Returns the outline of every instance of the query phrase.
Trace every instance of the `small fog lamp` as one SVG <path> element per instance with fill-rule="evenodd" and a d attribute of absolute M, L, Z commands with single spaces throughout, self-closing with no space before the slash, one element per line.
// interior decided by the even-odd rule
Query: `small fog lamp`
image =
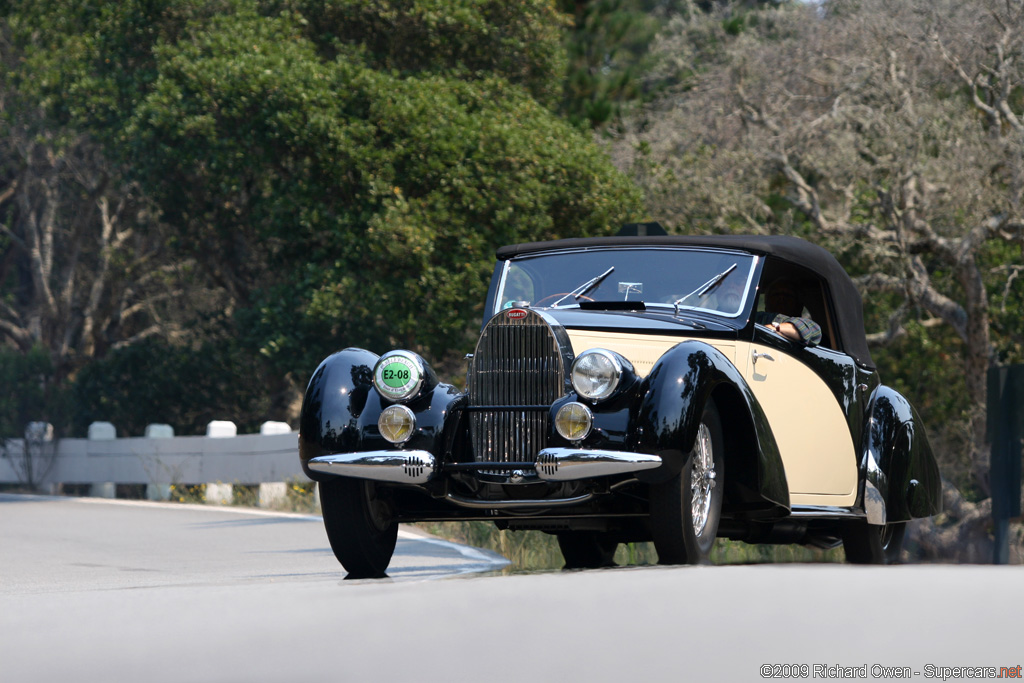
<path fill-rule="evenodd" d="M 398 445 L 408 441 L 412 436 L 416 423 L 414 414 L 407 406 L 395 404 L 385 408 L 381 413 L 378 419 L 378 427 L 381 434 L 386 440 L 393 444 Z"/>
<path fill-rule="evenodd" d="M 577 402 L 571 402 L 561 407 L 556 414 L 555 423 L 556 429 L 563 438 L 570 441 L 578 441 L 587 437 L 592 429 L 593 417 L 589 407 Z"/>

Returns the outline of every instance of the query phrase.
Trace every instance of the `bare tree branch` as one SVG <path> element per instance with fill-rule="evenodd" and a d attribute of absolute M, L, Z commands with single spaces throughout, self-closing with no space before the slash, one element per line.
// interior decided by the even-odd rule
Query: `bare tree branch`
<path fill-rule="evenodd" d="M 32 348 L 33 344 L 32 336 L 27 329 L 10 320 L 6 319 L 0 318 L 0 332 L 2 332 L 12 341 L 13 341 L 22 352 L 27 352 Z"/>
<path fill-rule="evenodd" d="M 92 281 L 89 297 L 82 313 L 82 333 L 83 353 L 88 356 L 93 356 L 96 347 L 95 332 L 97 326 L 96 315 L 107 284 L 110 262 L 112 254 L 111 239 L 115 229 L 116 215 L 111 215 L 109 209 L 109 202 L 106 196 L 102 196 L 97 199 L 97 204 L 100 210 L 101 222 L 99 263 Z"/>
<path fill-rule="evenodd" d="M 153 325 L 144 329 L 131 337 L 120 340 L 110 347 L 115 350 L 124 348 L 139 342 L 147 338 L 160 335 L 163 331 L 162 327 L 158 325 Z"/>
<path fill-rule="evenodd" d="M 142 313 L 152 311 L 155 304 L 159 302 L 173 300 L 185 295 L 184 289 L 174 289 L 176 290 L 163 292 L 149 297 L 136 303 L 122 308 L 119 314 L 120 320 L 126 320 Z"/>
<path fill-rule="evenodd" d="M 15 178 L 9 185 L 6 189 L 0 192 L 0 206 L 14 195 L 17 188 L 18 182 Z"/>
<path fill-rule="evenodd" d="M 1024 265 L 1007 265 L 994 268 L 991 272 L 996 273 L 1009 272 L 1003 290 L 1000 310 L 1002 314 L 1007 314 L 1007 302 L 1009 298 L 1011 290 L 1015 281 L 1024 269 Z"/>

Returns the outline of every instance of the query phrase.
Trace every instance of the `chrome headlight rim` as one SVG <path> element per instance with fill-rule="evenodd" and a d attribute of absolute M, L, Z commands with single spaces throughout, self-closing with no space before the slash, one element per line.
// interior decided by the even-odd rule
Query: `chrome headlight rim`
<path fill-rule="evenodd" d="M 587 438 L 593 430 L 594 417 L 591 409 L 586 405 L 577 401 L 572 401 L 561 406 L 556 413 L 554 422 L 556 431 L 561 437 L 570 442 L 578 442 Z M 578 431 L 566 432 L 566 421 L 576 424 L 585 424 L 584 428 Z"/>
<path fill-rule="evenodd" d="M 379 432 L 384 439 L 395 446 L 399 446 L 408 442 L 416 431 L 416 418 L 412 410 L 403 404 L 394 404 L 385 408 L 378 417 L 377 423 Z M 395 427 L 405 427 L 404 431 L 400 432 L 401 436 L 396 436 Z"/>
<path fill-rule="evenodd" d="M 586 350 L 579 354 L 573 362 L 570 375 L 573 388 L 580 397 L 595 403 L 608 399 L 614 395 L 621 384 L 625 369 L 621 355 L 609 350 L 600 348 Z M 596 392 L 590 391 L 577 381 L 577 373 L 583 374 L 582 365 L 595 355 L 599 356 L 607 361 L 610 372 L 610 376 L 606 387 L 600 391 Z"/>
<path fill-rule="evenodd" d="M 387 400 L 400 403 L 411 401 L 420 395 L 427 373 L 426 364 L 420 356 L 410 351 L 402 350 L 394 350 L 382 355 L 375 365 L 373 375 L 373 384 L 378 393 Z"/>

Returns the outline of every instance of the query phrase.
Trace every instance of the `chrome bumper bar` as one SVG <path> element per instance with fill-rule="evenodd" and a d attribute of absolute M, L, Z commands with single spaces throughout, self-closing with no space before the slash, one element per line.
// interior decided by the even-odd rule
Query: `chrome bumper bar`
<path fill-rule="evenodd" d="M 328 474 L 403 484 L 425 484 L 437 473 L 437 461 L 430 452 L 421 450 L 402 451 L 373 451 L 325 455 L 310 459 L 307 464 L 310 470 Z M 549 448 L 539 451 L 535 466 L 538 478 L 545 481 L 568 481 L 621 474 L 657 468 L 662 464 L 662 459 L 655 455 L 617 451 L 563 448 Z"/>
<path fill-rule="evenodd" d="M 556 448 L 548 448 L 540 451 L 536 463 L 537 473 L 540 479 L 550 481 L 566 481 L 633 472 L 657 468 L 663 463 L 661 457 L 651 454 L 586 449 Z"/>
<path fill-rule="evenodd" d="M 310 470 L 328 474 L 396 483 L 411 484 L 424 484 L 434 476 L 436 464 L 434 456 L 430 452 L 419 450 L 408 451 L 370 451 L 327 455 L 315 457 L 309 460 L 307 464 Z"/>

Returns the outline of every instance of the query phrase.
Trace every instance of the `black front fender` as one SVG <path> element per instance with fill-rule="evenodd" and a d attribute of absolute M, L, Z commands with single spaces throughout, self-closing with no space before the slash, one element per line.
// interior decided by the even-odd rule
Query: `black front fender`
<path fill-rule="evenodd" d="M 690 340 L 678 344 L 663 355 L 643 382 L 637 422 L 640 432 L 638 450 L 660 455 L 666 463 L 661 468 L 640 474 L 643 481 L 654 483 L 667 480 L 679 472 L 693 447 L 701 416 L 708 401 L 715 400 L 723 423 L 729 484 L 734 504 L 751 509 L 769 507 L 778 512 L 789 509 L 789 495 L 784 468 L 778 448 L 763 410 L 736 366 L 716 348 L 702 341 Z"/>
<path fill-rule="evenodd" d="M 311 458 L 326 454 L 357 451 L 360 440 L 358 422 L 366 406 L 368 397 L 373 390 L 373 367 L 380 356 L 364 349 L 347 348 L 326 358 L 313 373 L 305 393 L 301 410 L 299 432 L 299 455 L 304 472 L 313 480 L 323 480 L 331 477 L 307 469 L 307 463 Z"/>
<path fill-rule="evenodd" d="M 399 449 L 381 437 L 377 423 L 380 413 L 390 402 L 380 396 L 373 386 L 373 368 L 380 356 L 364 349 L 348 348 L 330 356 L 322 362 L 312 376 L 305 394 L 300 418 L 299 441 L 300 460 L 304 471 L 312 480 L 324 480 L 333 476 L 309 470 L 307 464 L 311 458 L 327 454 Z M 465 398 L 451 385 L 437 384 L 423 395 L 407 404 L 416 416 L 416 428 L 411 438 L 401 447 L 429 451 L 439 458 L 444 454 L 456 422 L 448 419 Z"/>

